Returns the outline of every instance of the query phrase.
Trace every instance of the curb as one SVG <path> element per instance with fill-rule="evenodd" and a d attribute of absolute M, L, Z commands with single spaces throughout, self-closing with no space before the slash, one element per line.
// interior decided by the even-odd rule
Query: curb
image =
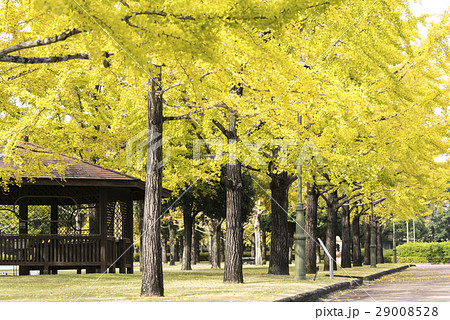
<path fill-rule="evenodd" d="M 334 284 L 321 288 L 308 292 L 276 300 L 273 302 L 312 302 L 316 301 L 320 298 L 330 293 L 335 291 L 342 290 L 355 286 L 362 285 L 363 281 L 371 281 L 379 278 L 386 275 L 402 271 L 410 267 L 416 265 L 410 264 L 396 268 L 387 270 L 361 278 L 354 280 Z"/>

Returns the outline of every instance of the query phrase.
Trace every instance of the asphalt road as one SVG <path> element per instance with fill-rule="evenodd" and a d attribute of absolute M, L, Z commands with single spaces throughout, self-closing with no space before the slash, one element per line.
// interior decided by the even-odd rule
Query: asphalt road
<path fill-rule="evenodd" d="M 386 276 L 374 281 L 369 282 L 365 282 L 363 286 L 333 293 L 321 299 L 320 301 L 339 302 L 450 302 L 450 265 L 416 265 L 418 266 L 409 268 L 404 271 Z"/>

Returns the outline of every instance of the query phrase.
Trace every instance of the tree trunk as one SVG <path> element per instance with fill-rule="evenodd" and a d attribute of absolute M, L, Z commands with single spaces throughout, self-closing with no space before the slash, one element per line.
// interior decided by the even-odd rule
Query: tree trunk
<path fill-rule="evenodd" d="M 293 237 L 289 237 L 288 242 L 289 240 L 289 249 L 288 258 L 289 264 L 291 264 L 293 259 L 293 249 L 294 241 Z"/>
<path fill-rule="evenodd" d="M 341 231 L 342 229 L 342 239 L 341 262 L 341 268 L 351 268 L 351 246 L 350 213 L 350 209 L 349 205 L 345 204 L 342 208 Z"/>
<path fill-rule="evenodd" d="M 142 252 L 143 232 L 143 227 L 144 207 L 144 202 L 143 200 L 139 200 L 137 201 L 138 221 L 138 226 L 140 238 L 139 239 L 140 247 L 139 245 L 140 259 L 140 271 L 143 272 L 144 265 L 144 261 L 142 258 Z"/>
<path fill-rule="evenodd" d="M 175 240 L 175 261 L 180 261 L 180 241 L 177 237 Z"/>
<path fill-rule="evenodd" d="M 175 265 L 175 229 L 172 221 L 169 221 L 169 239 L 170 257 L 170 265 Z"/>
<path fill-rule="evenodd" d="M 225 242 L 222 230 L 220 228 L 219 233 L 219 240 L 220 244 L 219 248 L 220 254 L 220 261 L 225 261 Z"/>
<path fill-rule="evenodd" d="M 380 223 L 378 222 L 376 222 L 376 236 L 377 254 L 377 264 L 383 264 L 384 262 L 383 252 L 382 237 L 382 227 Z"/>
<path fill-rule="evenodd" d="M 141 260 L 144 264 L 142 276 L 141 296 L 145 297 L 150 296 L 164 296 L 163 277 L 163 273 L 161 257 L 160 223 L 162 191 L 162 167 L 161 165 L 163 157 L 162 148 L 163 123 L 163 114 L 162 93 L 160 89 L 156 89 L 158 85 L 155 80 L 151 79 L 151 91 L 149 91 L 147 99 L 148 109 L 148 126 L 147 163 L 145 193 L 142 242 Z"/>
<path fill-rule="evenodd" d="M 216 269 L 220 268 L 221 259 L 220 256 L 220 243 L 221 223 L 219 220 L 215 219 L 211 219 L 210 223 L 211 237 L 211 249 L 210 253 L 211 263 L 211 268 Z"/>
<path fill-rule="evenodd" d="M 326 247 L 330 254 L 333 260 L 333 269 L 337 271 L 337 266 L 335 262 L 336 260 L 336 237 L 337 221 L 338 201 L 338 197 L 337 190 L 329 193 L 327 204 L 327 218 L 326 241 Z M 325 255 L 324 260 L 324 270 L 330 270 L 330 261 L 327 255 Z"/>
<path fill-rule="evenodd" d="M 251 239 L 251 257 L 253 257 L 254 259 L 255 255 L 255 235 L 253 232 Z"/>
<path fill-rule="evenodd" d="M 192 230 L 193 220 L 192 215 L 190 211 L 183 211 L 184 233 L 183 249 L 182 264 L 182 270 L 192 270 L 191 265 L 191 258 Z"/>
<path fill-rule="evenodd" d="M 263 264 L 262 247 L 261 234 L 260 219 L 260 215 L 256 214 L 254 218 L 254 234 L 255 244 L 254 242 L 255 248 L 255 266 L 259 266 Z"/>
<path fill-rule="evenodd" d="M 225 257 L 224 278 L 224 282 L 229 283 L 243 283 L 242 261 L 243 249 L 243 232 L 241 210 L 241 191 L 242 187 L 241 176 L 241 167 L 239 162 L 236 160 L 232 163 L 227 165 L 227 176 L 228 180 L 227 187 L 226 229 L 225 244 Z"/>
<path fill-rule="evenodd" d="M 359 214 L 355 214 L 352 221 L 352 227 L 353 249 L 353 266 L 362 266 L 362 256 L 361 252 L 360 233 L 360 216 Z"/>
<path fill-rule="evenodd" d="M 167 257 L 167 241 L 166 237 L 163 236 L 162 239 L 162 263 L 166 263 L 168 262 Z"/>
<path fill-rule="evenodd" d="M 316 264 L 316 256 L 317 222 L 317 214 L 318 202 L 319 194 L 316 185 L 308 182 L 307 184 L 306 207 L 305 227 L 306 235 L 306 273 L 311 274 L 315 274 L 317 265 Z"/>
<path fill-rule="evenodd" d="M 243 283 L 242 259 L 243 253 L 243 232 L 241 207 L 242 191 L 241 166 L 240 162 L 236 159 L 230 158 L 227 167 L 227 181 L 226 183 L 227 189 L 226 224 L 225 249 L 224 283 Z M 229 133 L 235 138 L 237 137 L 236 121 L 236 114 L 230 113 Z M 230 150 L 236 149 L 236 140 L 229 137 L 228 142 Z"/>
<path fill-rule="evenodd" d="M 365 221 L 364 222 L 364 252 L 365 250 L 364 257 L 364 265 L 370 265 L 370 239 L 371 235 L 370 224 Z"/>
<path fill-rule="evenodd" d="M 211 220 L 213 219 L 209 219 L 208 228 L 208 261 L 212 266 L 212 235 L 213 231 L 212 228 L 212 224 Z"/>
<path fill-rule="evenodd" d="M 288 229 L 287 219 L 288 201 L 288 193 L 291 182 L 286 171 L 278 174 L 272 173 L 270 174 L 271 180 L 270 186 L 271 190 L 271 205 L 272 227 L 270 250 L 270 257 L 268 273 L 278 275 L 289 275 L 289 252 Z"/>
<path fill-rule="evenodd" d="M 191 265 L 195 265 L 197 262 L 197 240 L 195 236 L 195 219 L 193 219 L 192 226 L 192 231 L 191 240 L 192 238 L 191 245 Z"/>
<path fill-rule="evenodd" d="M 264 265 L 266 262 L 266 234 L 265 230 L 262 230 L 261 233 L 261 252 L 263 263 Z"/>

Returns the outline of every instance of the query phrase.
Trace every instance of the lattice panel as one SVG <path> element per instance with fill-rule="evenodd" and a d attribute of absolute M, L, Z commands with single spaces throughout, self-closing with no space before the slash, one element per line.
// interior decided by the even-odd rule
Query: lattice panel
<path fill-rule="evenodd" d="M 114 236 L 116 240 L 118 240 L 122 238 L 122 234 L 123 230 L 122 228 L 123 224 L 122 213 L 123 206 L 120 201 L 117 201 L 115 205 L 114 222 Z"/>
<path fill-rule="evenodd" d="M 51 218 L 50 213 L 52 208 L 48 205 L 28 205 L 28 234 L 36 235 L 37 234 L 50 234 Z"/>
<path fill-rule="evenodd" d="M 126 202 L 120 202 L 121 206 L 122 213 L 123 233 L 122 238 L 132 238 L 132 231 L 133 226 L 132 224 L 133 220 L 132 216 L 133 212 L 129 212 L 128 207 Z"/>
<path fill-rule="evenodd" d="M 70 205 L 58 206 L 58 219 L 56 223 L 59 236 L 60 235 L 89 235 L 89 205 L 84 204 L 82 205 Z"/>
<path fill-rule="evenodd" d="M 106 206 L 106 218 L 107 232 L 107 236 L 113 237 L 115 228 L 114 226 L 115 208 L 115 202 L 108 202 Z"/>
<path fill-rule="evenodd" d="M 19 216 L 18 206 L 14 207 L 13 205 L 0 205 L 0 234 L 11 234 L 11 235 L 20 233 L 19 232 L 19 221 L 18 214 Z"/>

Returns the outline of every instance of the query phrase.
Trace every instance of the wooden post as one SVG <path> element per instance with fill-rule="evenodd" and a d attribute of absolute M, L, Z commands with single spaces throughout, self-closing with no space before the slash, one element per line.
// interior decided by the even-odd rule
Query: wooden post
<path fill-rule="evenodd" d="M 28 203 L 25 199 L 21 199 L 19 202 L 19 234 L 24 235 L 28 234 Z M 15 245 L 17 249 L 18 259 L 20 264 L 20 261 L 25 259 L 25 247 L 27 244 L 25 239 L 18 239 Z M 29 267 L 19 265 L 19 275 L 29 275 Z"/>
<path fill-rule="evenodd" d="M 132 248 L 128 248 L 129 245 L 133 245 L 133 207 L 134 209 L 133 203 L 133 199 L 130 191 L 129 196 L 127 200 L 127 210 L 126 223 L 125 225 L 127 230 L 123 230 L 123 231 L 126 236 L 130 240 L 125 249 L 125 250 L 129 249 L 128 250 L 125 255 L 126 259 L 125 262 L 128 266 L 127 265 L 126 272 L 129 274 L 133 274 L 133 265 L 134 245 Z"/>
<path fill-rule="evenodd" d="M 51 204 L 51 222 L 50 226 L 51 234 L 58 234 L 58 205 L 55 199 Z"/>
<path fill-rule="evenodd" d="M 101 265 L 100 272 L 102 273 L 106 271 L 107 265 L 107 210 L 106 205 L 107 207 L 107 196 L 105 188 L 100 188 L 99 195 L 99 202 L 97 207 L 98 209 L 98 219 L 100 222 L 100 261 Z"/>

